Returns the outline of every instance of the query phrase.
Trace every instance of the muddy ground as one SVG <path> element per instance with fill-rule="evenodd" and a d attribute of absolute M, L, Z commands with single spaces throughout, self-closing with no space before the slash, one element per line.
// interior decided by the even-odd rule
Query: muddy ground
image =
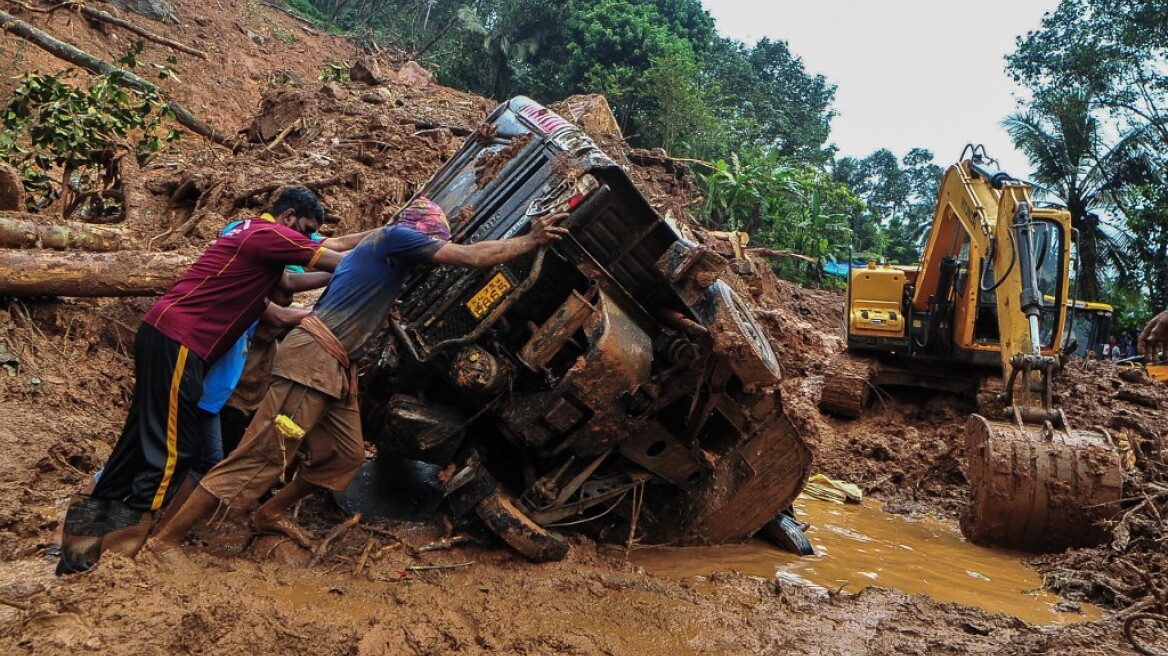
<path fill-rule="evenodd" d="M 5 299 L 0 301 L 0 601 L 0 654 L 154 653 L 469 654 L 485 653 L 572 654 L 1133 654 L 1114 617 L 1064 628 L 1032 627 L 1012 617 L 877 588 L 851 594 L 729 573 L 679 580 L 659 578 L 628 563 L 626 550 L 575 536 L 568 560 L 544 565 L 527 564 L 473 526 L 452 526 L 438 517 L 430 523 L 361 525 L 345 533 L 317 558 L 281 540 L 253 538 L 236 516 L 203 528 L 182 557 L 162 562 L 108 558 L 89 574 L 57 580 L 43 557 L 69 496 L 102 465 L 125 415 L 132 382 L 131 346 L 135 328 L 151 300 Z M 400 56 L 373 57 L 382 85 L 317 81 L 329 61 L 354 58 L 354 47 L 254 2 L 177 2 L 180 25 L 150 27 L 212 53 L 212 64 L 180 59 L 183 79 L 171 92 L 201 117 L 227 131 L 245 130 L 256 143 L 237 156 L 187 138 L 128 181 L 138 190 L 127 223 L 149 247 L 195 252 L 230 219 L 262 204 L 278 183 L 314 181 L 342 233 L 380 225 L 429 177 L 496 103 L 452 90 L 391 80 Z M 847 421 L 820 414 L 815 405 L 831 357 L 842 349 L 839 292 L 800 288 L 767 275 L 765 261 L 755 260 L 754 301 L 784 366 L 784 406 L 815 453 L 815 470 L 855 482 L 894 511 L 955 517 L 966 498 L 961 431 L 977 401 L 936 393 L 884 390 L 863 420 Z M 1166 389 L 1120 373 L 1109 363 L 1075 361 L 1059 379 L 1060 402 L 1075 427 L 1102 427 L 1134 443 L 1126 513 L 1112 544 L 1037 559 L 1050 586 L 1074 599 L 1093 601 L 1121 613 L 1165 584 L 1163 501 Z M 629 166 L 634 179 L 659 211 L 686 223 L 697 196 L 687 167 L 655 154 L 632 151 L 616 137 L 596 135 L 608 153 Z M 60 11 L 51 17 L 22 16 L 98 55 L 116 57 L 130 41 Z M 34 68 L 54 71 L 61 64 L 4 36 L 5 76 Z M 327 499 L 314 499 L 300 509 L 300 519 L 323 536 L 341 517 Z M 147 45 L 146 58 L 164 61 L 165 50 Z M 446 548 L 445 538 L 466 535 L 471 540 Z M 709 242 L 729 255 L 729 245 Z"/>

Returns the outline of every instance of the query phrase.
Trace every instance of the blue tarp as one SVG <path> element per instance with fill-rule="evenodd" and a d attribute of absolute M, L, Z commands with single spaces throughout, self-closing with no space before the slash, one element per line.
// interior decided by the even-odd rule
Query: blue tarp
<path fill-rule="evenodd" d="M 825 274 L 841 277 L 847 277 L 850 270 L 851 266 L 862 267 L 867 266 L 867 260 L 853 260 L 850 264 L 846 261 L 827 260 L 823 265 L 823 270 Z"/>

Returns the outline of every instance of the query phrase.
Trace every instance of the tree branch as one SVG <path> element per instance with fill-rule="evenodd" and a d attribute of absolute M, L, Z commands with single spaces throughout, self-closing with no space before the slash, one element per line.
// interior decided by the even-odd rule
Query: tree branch
<path fill-rule="evenodd" d="M 68 9 L 76 11 L 91 19 L 120 27 L 140 36 L 147 40 L 166 46 L 178 51 L 193 55 L 205 60 L 209 59 L 206 53 L 163 36 L 155 34 L 135 24 L 101 10 L 95 9 L 74 0 L 67 0 L 46 9 L 33 7 L 18 0 L 7 0 L 31 12 L 40 13 L 52 13 L 62 9 Z"/>

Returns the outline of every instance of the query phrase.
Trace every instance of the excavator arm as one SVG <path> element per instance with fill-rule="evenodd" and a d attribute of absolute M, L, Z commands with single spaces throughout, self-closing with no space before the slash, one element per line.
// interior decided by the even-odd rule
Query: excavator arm
<path fill-rule="evenodd" d="M 1054 402 L 1054 378 L 1059 366 L 1057 337 L 1064 332 L 1070 265 L 1070 214 L 1063 208 L 1035 208 L 1028 184 L 1008 178 L 990 175 L 974 159 L 963 164 L 975 177 L 970 183 L 987 185 L 996 191 L 996 216 L 987 219 L 984 234 L 992 235 L 986 251 L 987 266 L 992 266 L 993 280 L 979 283 L 979 293 L 994 293 L 1004 391 L 999 397 L 1001 414 L 997 420 L 973 414 L 966 425 L 967 476 L 971 484 L 971 501 L 962 519 L 963 532 L 973 541 L 1043 551 L 1099 542 L 1107 538 L 1106 521 L 1118 511 L 1122 488 L 1122 471 L 1116 450 L 1106 431 L 1073 430 Z"/>

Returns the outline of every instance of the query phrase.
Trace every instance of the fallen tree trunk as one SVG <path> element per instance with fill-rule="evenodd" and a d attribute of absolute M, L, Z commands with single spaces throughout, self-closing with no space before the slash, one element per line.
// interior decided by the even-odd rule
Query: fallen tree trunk
<path fill-rule="evenodd" d="M 0 212 L 0 246 L 11 248 L 45 248 L 61 250 L 79 250 L 95 252 L 108 252 L 133 248 L 138 245 L 124 228 L 75 222 L 45 223 L 42 216 L 21 212 Z"/>
<path fill-rule="evenodd" d="M 799 259 L 810 264 L 818 265 L 820 261 L 816 258 L 788 251 L 760 247 L 746 249 L 746 253 L 763 257 Z"/>
<path fill-rule="evenodd" d="M 0 253 L 0 296 L 82 296 L 89 297 L 158 295 L 169 289 L 195 260 L 194 256 L 174 253 L 150 253 L 127 251 L 109 254 L 69 253 L 3 249 Z"/>
<path fill-rule="evenodd" d="M 0 11 L 0 28 L 33 44 L 61 59 L 98 75 L 109 75 L 121 85 L 142 92 L 153 92 L 165 96 L 164 91 L 155 85 L 126 70 L 114 66 L 67 43 L 61 41 L 33 26 L 5 12 Z M 231 138 L 200 121 L 187 108 L 175 101 L 168 101 L 168 105 L 175 115 L 178 122 L 185 127 L 211 141 L 234 150 L 241 147 L 240 140 Z"/>
<path fill-rule="evenodd" d="M 207 61 L 208 57 L 206 53 L 163 36 L 153 33 L 138 25 L 98 9 L 87 6 L 75 0 L 68 0 L 47 8 L 39 8 L 28 5 L 18 0 L 10 0 L 15 4 L 29 11 L 37 13 L 52 13 L 65 9 L 76 11 L 93 20 L 120 27 L 140 36 L 147 40 L 166 46 L 175 50 L 196 56 Z"/>

